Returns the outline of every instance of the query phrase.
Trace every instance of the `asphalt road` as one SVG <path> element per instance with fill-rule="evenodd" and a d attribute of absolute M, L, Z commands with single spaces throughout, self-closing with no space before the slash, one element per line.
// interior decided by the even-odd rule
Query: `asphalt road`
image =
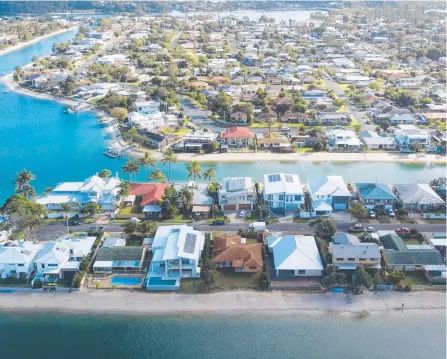
<path fill-rule="evenodd" d="M 48 224 L 37 233 L 37 240 L 42 241 L 54 240 L 56 238 L 67 233 L 67 227 L 61 222 Z M 306 233 L 313 232 L 313 229 L 306 223 L 273 223 L 268 225 L 267 224 L 267 229 L 273 232 L 289 232 Z M 220 231 L 235 232 L 242 228 L 248 228 L 248 224 L 231 223 L 221 226 L 213 226 L 209 224 L 204 224 L 199 222 L 190 224 L 197 229 L 203 231 Z M 445 232 L 445 224 L 415 224 L 417 225 L 402 225 L 410 228 L 415 228 L 422 232 Z M 99 225 L 96 226 L 103 226 L 106 232 L 122 232 L 123 228 L 122 224 L 114 223 Z M 394 230 L 402 226 L 399 224 L 375 224 L 371 226 L 376 230 Z M 71 230 L 75 232 L 82 232 L 87 231 L 89 227 L 96 225 L 94 224 L 82 224 L 82 225 L 70 227 Z M 349 222 L 337 222 L 337 228 L 339 232 L 347 232 L 351 223 Z"/>

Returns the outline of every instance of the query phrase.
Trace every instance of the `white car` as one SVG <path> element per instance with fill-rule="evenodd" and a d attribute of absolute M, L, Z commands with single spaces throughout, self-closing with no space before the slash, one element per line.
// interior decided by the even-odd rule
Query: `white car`
<path fill-rule="evenodd" d="M 392 209 L 388 209 L 387 211 L 390 217 L 394 217 L 395 215 L 394 211 Z"/>
<path fill-rule="evenodd" d="M 365 230 L 367 232 L 371 232 L 369 233 L 375 232 L 375 229 L 372 227 L 366 227 Z"/>
<path fill-rule="evenodd" d="M 245 210 L 241 210 L 239 213 L 240 217 L 245 217 L 247 213 Z"/>
<path fill-rule="evenodd" d="M 370 211 L 369 214 L 370 218 L 376 218 L 376 215 L 374 211 Z"/>

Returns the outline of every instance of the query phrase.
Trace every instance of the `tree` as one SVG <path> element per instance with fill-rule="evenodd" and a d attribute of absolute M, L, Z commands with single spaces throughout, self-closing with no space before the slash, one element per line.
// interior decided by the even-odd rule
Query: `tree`
<path fill-rule="evenodd" d="M 354 131 L 358 134 L 361 130 L 361 125 L 359 124 L 354 124 L 353 127 Z"/>
<path fill-rule="evenodd" d="M 317 232 L 318 233 L 324 235 L 333 236 L 336 232 L 336 223 L 334 219 L 329 217 L 323 217 L 325 218 L 320 218 L 308 224 L 313 227 L 314 227 Z"/>
<path fill-rule="evenodd" d="M 380 128 L 382 128 L 385 132 L 387 131 L 390 126 L 391 128 L 391 122 L 387 119 L 383 119 L 385 120 L 381 120 L 379 124 Z"/>
<path fill-rule="evenodd" d="M 193 190 L 190 186 L 185 186 L 179 191 L 178 195 L 178 199 L 181 204 L 183 214 L 186 215 L 191 213 L 193 205 Z"/>
<path fill-rule="evenodd" d="M 126 108 L 122 107 L 114 107 L 111 111 L 111 116 L 122 122 L 123 121 L 128 117 L 128 111 Z"/>
<path fill-rule="evenodd" d="M 89 217 L 93 217 L 101 212 L 101 208 L 100 204 L 92 202 L 90 202 L 86 204 L 80 209 L 80 213 L 88 215 Z"/>
<path fill-rule="evenodd" d="M 162 214 L 164 218 L 172 218 L 176 216 L 178 212 L 177 203 L 177 190 L 173 187 L 166 187 L 163 195 L 161 201 Z"/>
<path fill-rule="evenodd" d="M 339 267 L 336 265 L 328 265 L 325 270 L 324 273 L 322 280 L 322 284 L 328 289 L 330 289 L 334 287 L 338 287 L 342 286 L 346 284 L 346 275 L 340 271 L 339 272 Z"/>
<path fill-rule="evenodd" d="M 255 183 L 255 189 L 256 195 L 255 204 L 258 205 L 260 204 L 261 185 L 260 184 L 257 180 Z"/>
<path fill-rule="evenodd" d="M 198 161 L 193 161 L 186 167 L 188 174 L 188 178 L 193 179 L 193 181 L 196 181 L 196 177 L 201 178 L 202 176 L 202 169 Z"/>
<path fill-rule="evenodd" d="M 62 203 L 60 206 L 61 209 L 64 213 L 64 217 L 66 220 L 66 224 L 68 232 L 69 230 L 69 225 L 68 223 L 69 217 L 68 213 L 72 210 L 73 210 L 73 205 L 70 203 Z"/>
<path fill-rule="evenodd" d="M 36 192 L 33 186 L 26 184 L 21 189 L 16 192 L 27 198 L 32 197 L 30 198 L 35 198 L 36 196 Z"/>
<path fill-rule="evenodd" d="M 123 165 L 122 170 L 122 171 L 125 175 L 125 173 L 129 173 L 130 179 L 131 183 L 132 182 L 133 174 L 139 173 L 140 169 L 137 163 L 134 161 L 130 159 Z"/>
<path fill-rule="evenodd" d="M 362 266 L 357 266 L 357 267 L 354 273 L 354 278 L 353 285 L 354 283 L 354 288 L 360 289 L 360 291 L 364 288 L 362 287 L 366 287 L 368 288 L 372 286 L 373 282 L 372 283 L 372 278 L 369 273 L 368 274 Z"/>
<path fill-rule="evenodd" d="M 354 217 L 358 219 L 362 219 L 367 217 L 368 215 L 368 213 L 364 206 L 359 202 L 352 202 L 348 210 L 348 213 L 350 213 L 351 217 Z"/>
<path fill-rule="evenodd" d="M 168 180 L 170 179 L 171 173 L 171 163 L 177 163 L 177 157 L 176 157 L 173 149 L 171 148 L 169 148 L 164 151 L 163 156 L 161 162 L 164 164 L 168 163 Z"/>
<path fill-rule="evenodd" d="M 157 231 L 158 225 L 156 222 L 150 221 L 141 221 L 140 223 L 139 221 L 137 228 L 138 232 L 144 235 L 153 234 Z"/>
<path fill-rule="evenodd" d="M 138 223 L 133 221 L 128 221 L 124 223 L 123 230 L 125 234 L 131 235 L 137 232 L 138 230 Z"/>
<path fill-rule="evenodd" d="M 13 80 L 17 82 L 19 82 L 23 81 L 24 76 L 24 72 L 22 68 L 23 67 L 17 66 L 13 75 Z"/>
<path fill-rule="evenodd" d="M 28 185 L 31 181 L 35 179 L 35 175 L 30 171 L 23 169 L 25 170 L 19 171 L 21 172 L 16 173 L 16 177 L 14 181 L 12 182 L 15 184 L 15 188 L 16 192 L 20 192 L 23 188 L 24 186 Z"/>
<path fill-rule="evenodd" d="M 216 176 L 214 168 L 211 168 L 211 167 L 207 169 L 206 170 L 204 173 L 204 178 L 209 180 L 208 181 L 210 182 L 215 179 Z"/>
<path fill-rule="evenodd" d="M 68 76 L 66 80 L 61 84 L 61 90 L 64 95 L 68 96 L 73 94 L 76 87 L 76 83 L 72 76 Z"/>
<path fill-rule="evenodd" d="M 155 168 L 156 164 L 156 162 L 155 160 L 149 152 L 145 152 L 144 156 L 143 157 L 139 159 L 139 164 L 144 167 L 146 172 L 146 177 L 148 174 L 148 167 L 150 166 L 154 168 Z"/>
<path fill-rule="evenodd" d="M 131 186 L 130 182 L 125 181 L 121 181 L 118 185 L 118 195 L 122 197 L 128 196 L 131 190 Z"/>
<path fill-rule="evenodd" d="M 107 169 L 104 169 L 97 175 L 101 178 L 106 179 L 110 177 L 112 173 L 111 172 L 111 171 Z"/>
<path fill-rule="evenodd" d="M 163 182 L 163 183 L 166 182 L 166 177 L 162 171 L 157 168 L 155 168 L 153 172 L 152 172 L 148 178 L 149 180 Z"/>

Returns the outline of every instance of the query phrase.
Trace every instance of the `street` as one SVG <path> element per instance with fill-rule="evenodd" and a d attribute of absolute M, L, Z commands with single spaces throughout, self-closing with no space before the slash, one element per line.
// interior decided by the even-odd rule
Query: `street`
<path fill-rule="evenodd" d="M 52 240 L 67 233 L 67 228 L 62 222 L 58 222 L 47 225 L 38 231 L 37 236 L 37 240 L 42 241 L 47 241 Z M 267 229 L 272 232 L 280 232 L 287 233 L 291 232 L 302 233 L 309 233 L 314 231 L 307 223 L 273 223 L 267 225 Z M 189 224 L 198 230 L 209 232 L 215 231 L 236 232 L 241 228 L 248 229 L 248 223 L 232 223 L 221 226 L 213 226 L 209 224 L 197 223 Z M 123 227 L 121 223 L 97 224 L 82 224 L 78 226 L 73 226 L 69 228 L 74 232 L 83 232 L 87 231 L 89 227 L 96 226 L 103 226 L 106 232 L 123 232 Z M 421 232 L 445 232 L 445 224 L 416 224 L 414 225 L 406 225 L 408 228 L 415 228 Z M 371 226 L 376 230 L 394 230 L 404 225 L 396 224 L 375 224 Z M 348 222 L 337 222 L 337 228 L 339 232 L 347 232 L 352 223 Z M 173 225 L 160 223 L 159 226 L 168 225 Z"/>

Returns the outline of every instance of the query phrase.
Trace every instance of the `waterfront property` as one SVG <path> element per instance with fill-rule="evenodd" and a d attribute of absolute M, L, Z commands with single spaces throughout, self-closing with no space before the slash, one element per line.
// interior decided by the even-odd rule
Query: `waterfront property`
<path fill-rule="evenodd" d="M 249 210 L 253 209 L 256 202 L 256 192 L 253 181 L 251 177 L 238 177 L 234 178 L 224 178 L 222 186 L 219 189 L 218 195 L 219 199 L 219 204 L 222 210 Z"/>
<path fill-rule="evenodd" d="M 117 273 L 120 274 L 140 274 L 145 269 L 146 247 L 136 247 L 130 246 L 126 247 L 120 246 L 115 246 L 111 247 L 103 247 L 98 250 L 93 267 L 93 273 L 96 275 L 109 275 Z"/>
<path fill-rule="evenodd" d="M 34 260 L 42 247 L 42 245 L 23 241 L 18 242 L 9 241 L 0 246 L 0 278 L 4 279 L 11 276 L 24 277 L 28 278 L 34 270 Z"/>
<path fill-rule="evenodd" d="M 254 243 L 248 244 L 246 238 L 236 235 L 223 235 L 214 237 L 213 242 L 212 257 L 218 268 L 232 268 L 236 272 L 257 272 L 261 270 L 263 264 L 261 251 L 262 243 Z"/>
<path fill-rule="evenodd" d="M 351 195 L 342 177 L 340 176 L 313 176 L 308 178 L 307 185 L 307 189 L 312 200 L 312 208 L 316 215 L 330 215 L 333 210 L 345 210 L 349 208 L 350 199 Z"/>
<path fill-rule="evenodd" d="M 303 208 L 304 204 L 304 192 L 300 181 L 298 175 L 294 174 L 275 173 L 273 174 L 268 174 L 264 175 L 263 195 L 265 202 L 270 210 L 274 212 L 280 212 L 284 213 L 287 211 L 296 211 Z"/>
<path fill-rule="evenodd" d="M 314 236 L 292 235 L 285 235 L 283 236 L 271 236 L 267 237 L 269 251 L 273 256 L 275 274 L 279 277 L 308 276 L 321 276 L 324 269 L 322 262 L 316 243 Z"/>
<path fill-rule="evenodd" d="M 330 243 L 329 250 L 332 256 L 332 264 L 337 265 L 340 270 L 355 270 L 359 264 L 360 265 L 367 269 L 380 269 L 381 267 L 380 263 L 381 257 L 379 246 L 374 243 L 359 243 L 358 240 L 352 242 L 340 244 Z"/>
<path fill-rule="evenodd" d="M 360 201 L 362 201 L 367 209 L 393 209 L 397 201 L 397 197 L 396 196 L 389 185 L 380 183 L 357 183 L 355 184 Z"/>
<path fill-rule="evenodd" d="M 161 206 L 160 206 L 162 197 L 166 188 L 171 186 L 170 184 L 160 183 L 132 183 L 131 188 L 130 195 L 136 198 L 129 198 L 130 202 L 128 204 L 124 199 L 123 201 L 125 205 L 133 206 L 137 202 L 143 208 L 142 210 L 146 218 L 150 218 L 159 217 L 161 213 Z"/>
<path fill-rule="evenodd" d="M 228 148 L 226 149 L 233 148 L 244 148 L 254 146 L 255 142 L 256 135 L 252 131 L 247 128 L 241 127 L 229 127 L 226 132 L 221 134 L 221 138 L 223 143 L 221 148 L 223 149 Z"/>
<path fill-rule="evenodd" d="M 444 212 L 445 207 L 445 203 L 443 199 L 431 188 L 429 184 L 397 184 L 393 186 L 394 190 L 400 202 L 406 209 L 410 210 L 427 211 L 436 210 L 440 210 L 440 212 Z"/>
<path fill-rule="evenodd" d="M 146 290 L 175 290 L 179 289 L 181 278 L 199 278 L 201 269 L 199 265 L 200 258 L 204 245 L 205 238 L 203 233 L 185 225 L 173 225 L 171 226 L 163 226 L 158 228 L 153 240 L 151 261 L 145 281 Z"/>
<path fill-rule="evenodd" d="M 414 152 L 420 150 L 430 150 L 431 140 L 431 135 L 425 130 L 417 128 L 415 125 L 398 125 L 399 129 L 395 133 L 395 137 L 396 143 L 401 152 Z"/>

